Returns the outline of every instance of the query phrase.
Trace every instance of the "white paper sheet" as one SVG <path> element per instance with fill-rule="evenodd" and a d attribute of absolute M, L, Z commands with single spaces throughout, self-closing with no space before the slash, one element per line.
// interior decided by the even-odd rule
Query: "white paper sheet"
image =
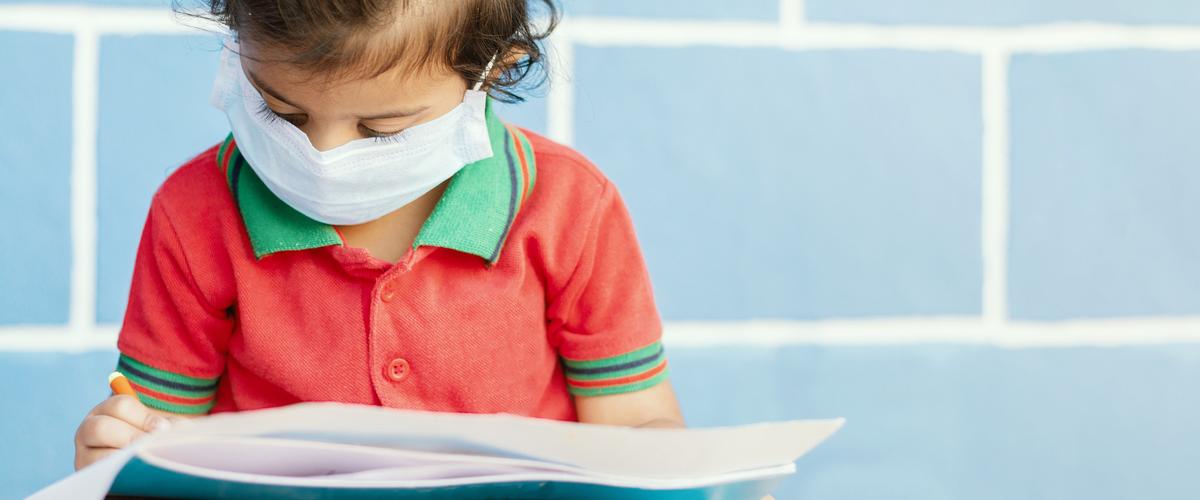
<path fill-rule="evenodd" d="M 123 449 L 119 450 L 81 470 L 37 492 L 28 498 L 32 500 L 80 500 L 103 499 L 120 471 L 130 460 L 137 451 L 137 445 L 132 445 Z"/>
<path fill-rule="evenodd" d="M 598 472 L 639 477 L 682 478 L 712 475 L 793 462 L 843 426 L 843 419 L 811 420 L 763 423 L 732 427 L 679 429 L 637 428 L 583 424 L 498 414 L 455 414 L 388 409 L 377 407 L 331 403 L 307 403 L 276 409 L 214 415 L 189 428 L 170 432 L 161 438 L 210 435 L 303 437 L 310 440 L 412 449 L 430 448 L 458 452 L 508 452 L 515 456 L 580 467 Z"/>

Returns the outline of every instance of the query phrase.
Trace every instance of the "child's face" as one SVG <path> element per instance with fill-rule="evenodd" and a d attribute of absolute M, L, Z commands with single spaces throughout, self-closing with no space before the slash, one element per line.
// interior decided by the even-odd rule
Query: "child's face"
<path fill-rule="evenodd" d="M 240 46 L 242 64 L 248 78 L 259 91 L 272 111 L 302 130 L 316 149 L 323 151 L 331 149 L 356 139 L 392 135 L 406 128 L 432 120 L 452 110 L 462 102 L 467 85 L 460 75 L 449 68 L 431 68 L 414 72 L 401 70 L 401 65 L 374 78 L 350 78 L 333 81 L 307 73 L 293 66 L 269 61 L 285 60 L 287 55 L 243 41 Z"/>

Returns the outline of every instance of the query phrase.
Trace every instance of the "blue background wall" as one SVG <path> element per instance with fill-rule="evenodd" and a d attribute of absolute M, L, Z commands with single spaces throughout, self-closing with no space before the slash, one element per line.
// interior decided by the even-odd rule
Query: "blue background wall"
<path fill-rule="evenodd" d="M 1200 375 L 1200 209 L 1200 97 L 1200 51 L 1123 48 L 1014 53 L 1008 63 L 1009 135 L 1005 314 L 998 333 L 1031 323 L 1054 335 L 1059 321 L 1086 320 L 1061 347 L 1006 348 L 984 342 L 911 342 L 924 325 L 944 331 L 937 318 L 963 318 L 963 339 L 976 335 L 984 314 L 984 56 L 969 50 L 909 50 L 882 43 L 871 47 L 806 50 L 699 43 L 674 47 L 576 43 L 571 72 L 574 143 L 618 183 L 636 221 L 663 315 L 672 325 L 730 321 L 723 345 L 669 344 L 676 386 L 691 425 L 722 425 L 773 419 L 846 416 L 849 426 L 806 458 L 777 494 L 778 498 L 1198 498 L 1200 486 L 1192 469 L 1200 460 L 1200 405 L 1193 383 Z M 0 246 L 0 372 L 5 413 L 0 458 L 0 498 L 27 494 L 71 471 L 72 435 L 81 416 L 107 393 L 102 381 L 116 359 L 112 349 L 72 350 L 69 343 L 8 342 L 3 335 L 64 334 L 70 313 L 73 36 L 14 27 L 0 33 L 0 164 L 0 216 L 9 244 Z M 219 43 L 202 34 L 102 34 L 99 40 L 95 319 L 101 329 L 114 327 L 122 316 L 137 238 L 154 188 L 181 162 L 220 139 L 227 129 L 222 116 L 206 105 Z M 806 19 L 827 29 L 842 24 L 1004 29 L 1034 24 L 1097 21 L 1137 26 L 1188 25 L 1200 24 L 1200 8 L 1185 0 L 1117 1 L 806 0 Z M 566 0 L 570 19 L 621 16 L 657 22 L 778 22 L 780 2 Z M 774 320 L 784 335 L 821 320 L 879 320 L 878 340 L 857 344 L 740 342 L 737 321 Z M 504 111 L 511 121 L 547 132 L 549 100 L 539 97 Z M 1189 342 L 1137 344 L 1144 325 L 1170 320 Z M 160 9 L 161 1 L 83 2 Z M 1112 320 L 1124 346 L 1090 346 L 1113 331 Z"/>

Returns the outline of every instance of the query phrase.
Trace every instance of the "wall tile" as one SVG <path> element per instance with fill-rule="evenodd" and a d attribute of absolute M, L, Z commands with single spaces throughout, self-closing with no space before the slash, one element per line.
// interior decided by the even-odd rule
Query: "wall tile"
<path fill-rule="evenodd" d="M 1200 100 L 1193 89 L 1200 88 L 1200 52 L 1113 51 L 1073 54 L 1016 56 L 1011 69 L 1012 137 L 1010 268 L 1010 307 L 1013 317 L 1024 319 L 1200 314 L 1200 233 L 1194 230 L 1200 207 L 1200 170 L 1196 166 L 1200 148 L 1194 132 L 1200 128 Z"/>
<path fill-rule="evenodd" d="M 710 48 L 673 49 L 580 47 L 576 52 L 576 144 L 620 186 L 639 230 L 660 305 L 668 320 L 727 320 L 766 317 L 792 319 L 896 315 L 975 314 L 980 311 L 980 68 L 978 58 L 957 54 L 884 51 L 788 52 L 783 50 Z"/>
<path fill-rule="evenodd" d="M 72 88 L 72 38 L 64 35 L 0 31 L 0 65 L 5 69 L 0 76 L 0 111 L 6 118 L 0 121 L 0 168 L 7 182 L 0 183 L 0 215 L 6 237 L 0 251 L 0 326 L 15 324 L 63 324 L 68 317 L 72 260 L 70 178 L 73 139 Z"/>

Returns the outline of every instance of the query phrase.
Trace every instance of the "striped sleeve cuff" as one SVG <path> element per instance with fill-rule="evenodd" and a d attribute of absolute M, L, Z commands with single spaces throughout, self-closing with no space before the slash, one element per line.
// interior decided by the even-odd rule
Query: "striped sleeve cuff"
<path fill-rule="evenodd" d="M 191 377 L 154 368 L 121 353 L 116 369 L 127 378 L 143 404 L 149 407 L 177 414 L 206 414 L 213 407 L 219 377 L 209 378 Z"/>
<path fill-rule="evenodd" d="M 569 393 L 579 396 L 594 396 L 634 392 L 654 386 L 667 378 L 667 365 L 661 342 L 656 341 L 652 344 L 628 353 L 606 358 L 593 360 L 574 360 L 563 358 Z"/>

